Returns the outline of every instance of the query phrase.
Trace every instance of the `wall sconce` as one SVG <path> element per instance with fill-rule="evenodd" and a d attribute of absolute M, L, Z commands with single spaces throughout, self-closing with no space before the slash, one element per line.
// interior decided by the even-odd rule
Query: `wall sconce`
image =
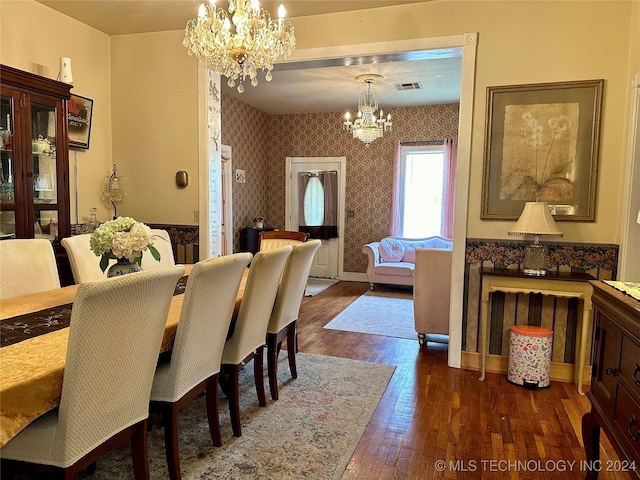
<path fill-rule="evenodd" d="M 175 176 L 176 186 L 179 188 L 184 188 L 188 186 L 188 172 L 184 171 L 178 171 Z"/>

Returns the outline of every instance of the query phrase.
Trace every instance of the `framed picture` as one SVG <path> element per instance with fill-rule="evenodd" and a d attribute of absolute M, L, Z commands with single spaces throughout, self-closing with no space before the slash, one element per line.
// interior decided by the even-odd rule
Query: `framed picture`
<path fill-rule="evenodd" d="M 88 149 L 89 145 L 93 105 L 93 100 L 88 98 L 76 95 L 72 95 L 68 103 L 68 127 L 69 147 L 76 148 Z"/>
<path fill-rule="evenodd" d="M 595 221 L 595 207 L 602 100 L 604 79 L 595 80 L 488 87 L 485 126 L 485 141 L 481 219 L 518 220 L 526 201 L 544 201 L 548 203 L 555 220 Z"/>

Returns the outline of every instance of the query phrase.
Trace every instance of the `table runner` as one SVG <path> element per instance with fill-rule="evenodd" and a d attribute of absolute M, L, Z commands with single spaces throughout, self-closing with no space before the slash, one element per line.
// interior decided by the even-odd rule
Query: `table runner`
<path fill-rule="evenodd" d="M 49 333 L 69 326 L 70 322 L 72 307 L 72 303 L 49 308 L 38 311 L 9 318 L 0 321 L 0 348 L 14 344 L 30 338 Z M 178 295 L 183 294 L 186 288 L 188 276 L 183 276 L 178 281 L 173 295 Z"/>

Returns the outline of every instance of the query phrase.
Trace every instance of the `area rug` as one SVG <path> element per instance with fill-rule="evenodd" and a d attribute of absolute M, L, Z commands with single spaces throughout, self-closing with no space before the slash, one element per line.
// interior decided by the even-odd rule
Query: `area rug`
<path fill-rule="evenodd" d="M 417 340 L 417 334 L 414 328 L 413 303 L 411 292 L 395 291 L 369 291 L 362 295 L 327 324 L 323 328 L 411 339 Z"/>
<path fill-rule="evenodd" d="M 307 287 L 305 291 L 305 296 L 314 296 L 324 291 L 331 286 L 337 283 L 340 281 L 336 279 L 324 278 L 319 278 L 309 277 L 307 284 Z"/>
<path fill-rule="evenodd" d="M 281 353 L 279 367 L 279 401 L 270 400 L 266 376 L 267 407 L 259 407 L 253 380 L 253 368 L 251 364 L 241 372 L 240 389 L 242 436 L 238 438 L 232 436 L 227 401 L 220 398 L 219 411 L 224 445 L 220 448 L 213 448 L 209 434 L 204 399 L 201 395 L 179 411 L 179 442 L 182 476 L 183 480 L 218 479 L 340 479 L 395 370 L 392 366 L 319 355 L 299 353 L 297 357 L 298 377 L 295 381 L 290 378 L 286 355 Z M 129 449 L 124 447 L 111 452 L 97 462 L 97 470 L 93 476 L 80 476 L 88 480 L 126 479 L 134 477 Z M 148 435 L 151 479 L 168 479 L 165 456 L 163 431 L 156 421 Z"/>

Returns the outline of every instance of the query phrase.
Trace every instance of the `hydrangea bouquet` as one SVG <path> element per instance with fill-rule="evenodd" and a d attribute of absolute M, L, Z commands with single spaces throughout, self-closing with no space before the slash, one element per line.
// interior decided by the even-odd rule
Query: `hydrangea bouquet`
<path fill-rule="evenodd" d="M 103 272 L 107 269 L 110 259 L 127 259 L 140 265 L 143 253 L 148 250 L 156 261 L 160 261 L 160 254 L 153 244 L 153 234 L 148 226 L 129 217 L 118 217 L 100 225 L 92 234 L 90 240 L 90 247 L 96 256 L 101 256 L 100 265 Z"/>

